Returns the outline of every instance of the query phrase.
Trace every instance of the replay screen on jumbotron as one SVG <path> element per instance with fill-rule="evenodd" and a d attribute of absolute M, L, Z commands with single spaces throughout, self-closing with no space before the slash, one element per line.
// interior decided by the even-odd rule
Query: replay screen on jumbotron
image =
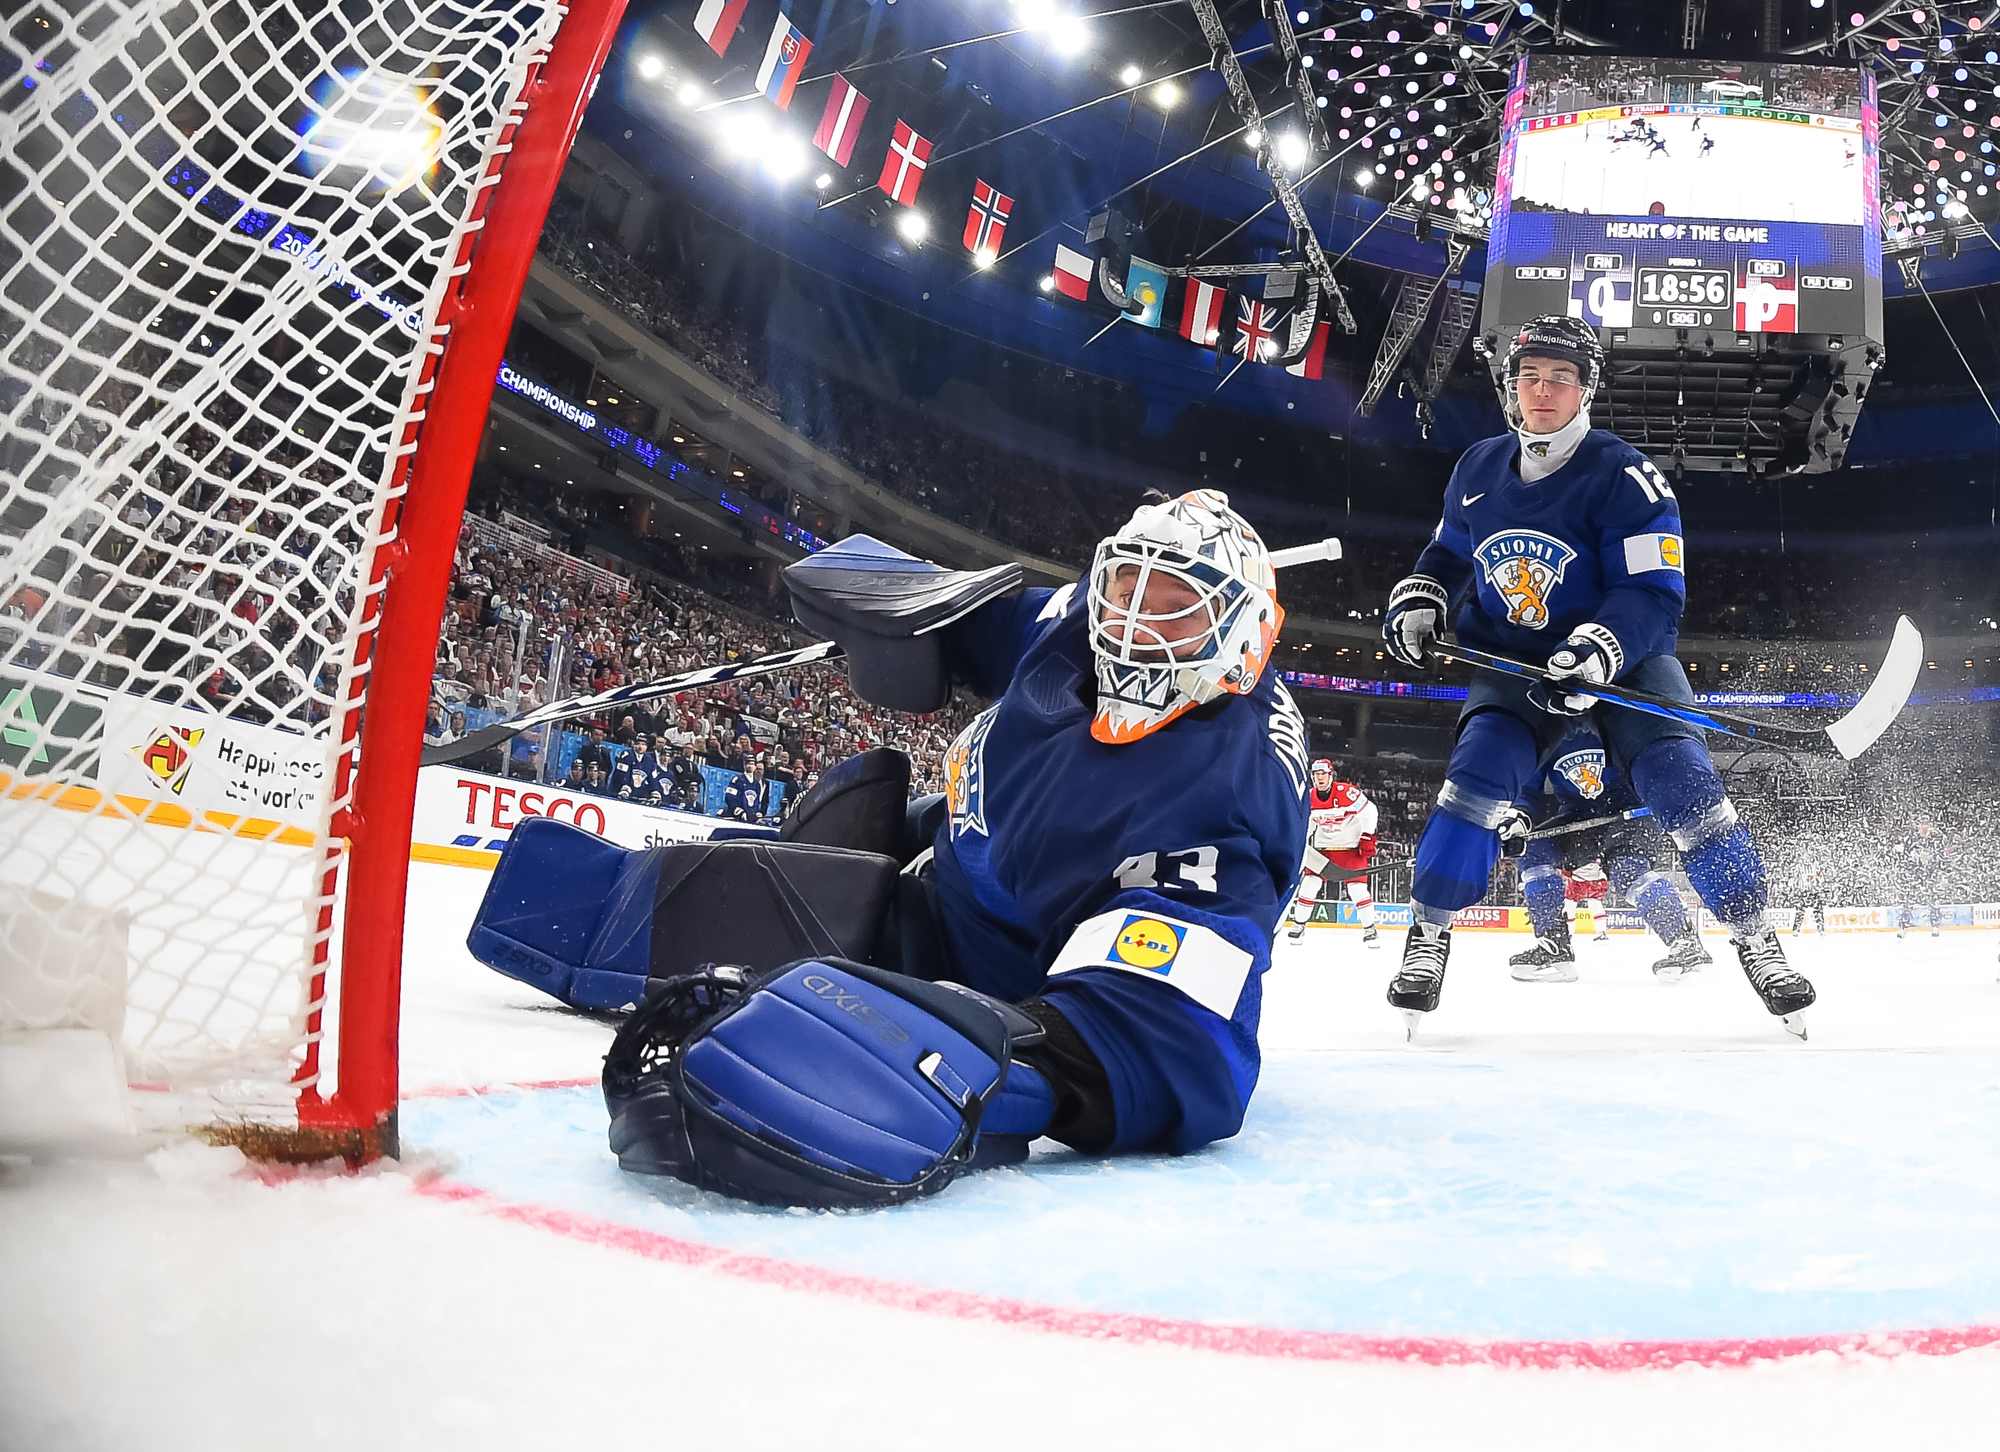
<path fill-rule="evenodd" d="M 1550 53 L 1520 60 L 1506 107 L 1488 255 L 1482 329 L 1497 334 L 1536 314 L 1567 314 L 1603 328 L 1684 328 L 1751 333 L 1882 335 L 1881 241 L 1877 193 L 1877 120 L 1872 78 L 1855 67 Z"/>

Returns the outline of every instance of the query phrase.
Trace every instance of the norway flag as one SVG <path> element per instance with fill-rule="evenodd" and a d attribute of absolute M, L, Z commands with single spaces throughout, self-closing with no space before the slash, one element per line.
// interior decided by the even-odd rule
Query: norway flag
<path fill-rule="evenodd" d="M 814 43 L 781 12 L 777 19 L 757 76 L 758 90 L 781 110 L 788 109 Z"/>

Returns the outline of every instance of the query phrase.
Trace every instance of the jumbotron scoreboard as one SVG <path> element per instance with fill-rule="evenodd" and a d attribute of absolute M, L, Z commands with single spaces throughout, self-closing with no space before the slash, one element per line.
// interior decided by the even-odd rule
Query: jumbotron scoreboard
<path fill-rule="evenodd" d="M 1481 335 L 1497 366 L 1512 331 L 1527 317 L 1562 313 L 1598 328 L 1613 356 L 1694 347 L 1709 355 L 1836 356 L 1844 347 L 1879 360 L 1882 331 L 1882 250 L 1878 197 L 1877 120 L 1872 77 L 1857 67 L 1620 56 L 1600 53 L 1540 53 L 1519 60 L 1504 114 L 1482 307 Z M 1691 453 L 1687 436 L 1670 441 L 1678 458 Z M 1789 460 L 1785 468 L 1830 466 Z"/>

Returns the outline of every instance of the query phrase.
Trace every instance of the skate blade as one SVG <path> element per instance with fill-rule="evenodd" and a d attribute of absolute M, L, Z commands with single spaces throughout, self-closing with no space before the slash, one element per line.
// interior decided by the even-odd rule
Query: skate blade
<path fill-rule="evenodd" d="M 1414 1042 L 1418 1028 L 1424 1016 L 1422 1010 L 1408 1009 L 1400 1010 L 1404 1020 L 1406 1044 Z"/>
<path fill-rule="evenodd" d="M 1785 1030 L 1802 1041 L 1806 1041 L 1808 1037 L 1803 1010 L 1781 1016 L 1781 1022 Z"/>

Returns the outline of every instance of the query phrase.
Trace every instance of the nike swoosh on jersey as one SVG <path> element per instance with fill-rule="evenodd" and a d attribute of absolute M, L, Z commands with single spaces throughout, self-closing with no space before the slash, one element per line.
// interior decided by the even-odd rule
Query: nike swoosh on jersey
<path fill-rule="evenodd" d="M 1483 493 L 1467 496 L 1461 496 L 1461 503 L 1462 507 L 1470 507 L 1481 499 L 1485 497 L 1485 493 Z"/>

